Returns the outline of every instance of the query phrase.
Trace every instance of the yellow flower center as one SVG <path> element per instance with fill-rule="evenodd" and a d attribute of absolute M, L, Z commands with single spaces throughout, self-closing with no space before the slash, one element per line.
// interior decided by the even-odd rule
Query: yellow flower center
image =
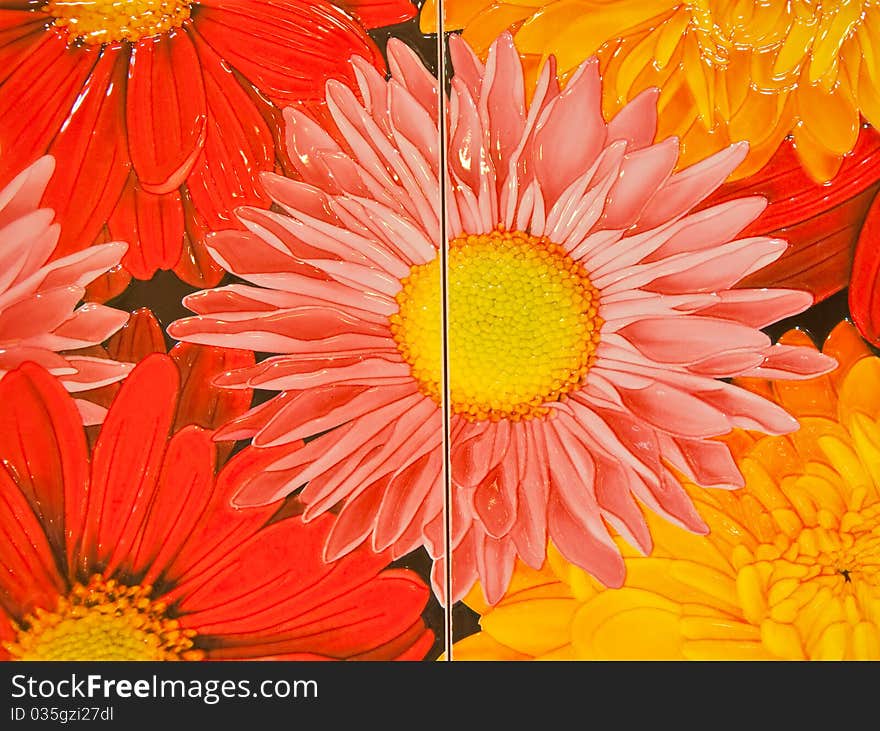
<path fill-rule="evenodd" d="M 96 574 L 85 586 L 77 582 L 66 597 L 60 597 L 54 612 L 38 609 L 21 623 L 15 642 L 4 644 L 14 659 L 23 660 L 72 661 L 123 661 L 198 660 L 203 657 L 202 651 L 192 649 L 195 632 L 181 628 L 178 621 L 166 617 L 166 604 L 151 600 L 152 586 L 127 586 Z"/>
<path fill-rule="evenodd" d="M 161 34 L 180 27 L 190 16 L 190 2 L 179 0 L 51 0 L 42 9 L 54 18 L 55 26 L 66 27 L 72 40 L 79 40 L 91 44 L 100 44 L 121 41 L 135 42 L 144 38 Z"/>
<path fill-rule="evenodd" d="M 584 269 L 553 242 L 522 233 L 497 230 L 487 234 L 461 236 L 450 242 L 448 254 L 449 345 L 451 410 L 470 420 L 522 419 L 548 415 L 547 403 L 563 399 L 568 393 L 580 387 L 595 358 L 602 321 L 598 315 L 599 295 Z M 422 392 L 439 402 L 441 390 L 442 330 L 440 282 L 440 259 L 413 267 L 397 297 L 399 311 L 390 318 L 392 333 Z"/>
<path fill-rule="evenodd" d="M 872 645 L 876 642 L 876 607 L 880 605 L 880 503 L 865 509 L 846 511 L 841 519 L 825 508 L 818 512 L 818 525 L 793 531 L 792 537 L 780 533 L 773 543 L 760 545 L 752 556 L 745 557 L 746 550 L 742 545 L 735 549 L 734 559 L 747 559 L 738 572 L 737 589 L 746 617 L 760 627 L 763 644 L 774 654 L 784 657 L 841 658 L 847 655 L 850 643 Z"/>

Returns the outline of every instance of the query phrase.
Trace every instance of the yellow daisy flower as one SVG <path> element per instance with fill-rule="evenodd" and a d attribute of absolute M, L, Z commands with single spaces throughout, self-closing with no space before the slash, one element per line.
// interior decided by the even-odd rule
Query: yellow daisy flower
<path fill-rule="evenodd" d="M 540 572 L 519 563 L 507 594 L 492 608 L 483 603 L 479 591 L 473 591 L 465 601 L 481 615 L 481 632 L 455 644 L 454 659 L 880 659 L 880 358 L 872 356 L 851 325 L 842 322 L 830 336 L 823 349 L 841 363 L 834 373 L 808 381 L 772 383 L 753 380 L 740 384 L 773 399 L 799 418 L 801 429 L 792 435 L 772 438 L 738 431 L 729 442 L 746 479 L 746 488 L 731 492 L 687 487 L 711 532 L 704 537 L 648 516 L 656 547 L 648 557 L 619 542 L 626 559 L 627 579 L 622 589 L 607 589 L 552 550 Z M 789 344 L 809 344 L 807 336 L 794 330 L 782 339 Z"/>
<path fill-rule="evenodd" d="M 534 74 L 551 53 L 557 57 L 560 71 L 567 72 L 592 55 L 599 55 L 604 78 L 604 106 L 609 117 L 647 87 L 660 87 L 658 139 L 677 134 L 683 141 L 682 165 L 688 165 L 736 141 L 748 140 L 751 155 L 734 175 L 742 178 L 760 169 L 787 135 L 792 133 L 797 152 L 808 174 L 820 183 L 831 179 L 859 136 L 860 114 L 875 126 L 880 124 L 880 8 L 879 0 L 838 0 L 824 3 L 813 0 L 501 0 L 445 0 L 445 29 L 463 29 L 464 38 L 481 54 L 504 29 L 513 29 L 517 47 Z M 436 0 L 428 0 L 422 10 L 421 25 L 423 32 L 436 32 Z"/>

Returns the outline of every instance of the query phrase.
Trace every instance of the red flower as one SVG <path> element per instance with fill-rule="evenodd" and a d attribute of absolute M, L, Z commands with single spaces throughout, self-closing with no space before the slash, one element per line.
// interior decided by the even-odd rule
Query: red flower
<path fill-rule="evenodd" d="M 423 581 L 407 570 L 383 570 L 390 557 L 362 549 L 333 564 L 323 564 L 321 553 L 333 516 L 304 525 L 299 517 L 278 517 L 278 505 L 240 511 L 230 507 L 230 494 L 266 465 L 266 450 L 247 449 L 229 462 L 215 479 L 212 434 L 192 425 L 170 435 L 179 386 L 177 369 L 167 355 L 151 355 L 135 368 L 112 405 L 91 456 L 74 402 L 59 383 L 41 368 L 28 362 L 0 382 L 0 483 L 0 659 L 419 659 L 434 642 L 419 616 L 429 595 Z"/>
<path fill-rule="evenodd" d="M 55 257 L 64 256 L 103 238 L 105 222 L 111 236 L 131 243 L 123 265 L 131 275 L 146 280 L 158 269 L 173 269 L 184 281 L 200 286 L 217 284 L 223 273 L 206 253 L 201 239 L 208 230 L 236 227 L 229 212 L 241 204 L 269 207 L 257 177 L 260 171 L 274 170 L 281 140 L 278 106 L 321 99 L 326 78 L 354 79 L 348 58 L 355 53 L 382 67 L 381 55 L 363 28 L 403 21 L 416 12 L 408 0 L 353 0 L 346 6 L 359 21 L 327 0 L 133 0 L 123 3 L 63 2 L 59 0 L 7 0 L 0 3 L 0 163 L 0 188 L 18 171 L 48 150 L 58 159 L 58 171 L 45 194 L 44 205 L 55 209 L 64 227 Z M 103 300 L 122 290 L 129 278 L 125 273 L 92 292 Z"/>

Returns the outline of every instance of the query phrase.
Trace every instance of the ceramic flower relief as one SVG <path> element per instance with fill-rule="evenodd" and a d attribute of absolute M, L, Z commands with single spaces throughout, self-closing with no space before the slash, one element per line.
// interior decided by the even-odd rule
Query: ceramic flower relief
<path fill-rule="evenodd" d="M 844 323 L 833 332 L 823 349 L 841 360 L 838 370 L 826 377 L 794 383 L 743 383 L 778 402 L 798 418 L 802 429 L 790 436 L 762 436 L 739 433 L 729 441 L 747 482 L 742 490 L 728 493 L 687 486 L 712 532 L 699 537 L 648 516 L 656 541 L 653 555 L 642 557 L 620 542 L 628 570 L 624 588 L 610 592 L 551 549 L 549 562 L 539 571 L 518 564 L 511 591 L 492 609 L 474 592 L 467 601 L 481 613 L 481 632 L 456 644 L 452 655 L 457 659 L 607 658 L 621 659 L 880 659 L 880 452 L 880 360 L 870 354 L 851 325 Z M 800 343 L 808 341 L 802 333 L 792 332 L 784 340 Z"/>
<path fill-rule="evenodd" d="M 750 156 L 735 174 L 742 177 L 759 170 L 789 133 L 805 168 L 817 182 L 830 180 L 855 144 L 863 116 L 874 125 L 880 124 L 880 55 L 880 8 L 874 0 L 819 2 L 808 0 L 765 0 L 685 2 L 678 0 L 531 0 L 522 3 L 481 0 L 449 0 L 444 3 L 446 29 L 464 28 L 464 38 L 482 55 L 499 32 L 514 27 L 516 44 L 532 70 L 551 54 L 556 56 L 561 72 L 571 72 L 586 58 L 599 52 L 605 79 L 603 102 L 606 114 L 614 113 L 648 87 L 659 86 L 660 136 L 675 134 L 682 137 L 682 162 L 689 165 L 737 140 L 750 142 Z M 429 0 L 422 9 L 421 24 L 424 32 L 436 31 L 436 3 Z"/>
<path fill-rule="evenodd" d="M 50 184 L 44 202 L 55 209 L 65 226 L 57 256 L 67 255 L 102 238 L 102 229 L 133 244 L 123 262 L 130 275 L 147 280 L 158 269 L 174 269 L 180 277 L 195 285 L 216 284 L 223 274 L 205 253 L 202 241 L 205 231 L 233 226 L 232 209 L 241 204 L 269 206 L 257 180 L 258 172 L 276 167 L 275 133 L 280 116 L 275 105 L 317 100 L 326 77 L 352 78 L 346 59 L 357 52 L 383 68 L 381 56 L 359 21 L 328 0 L 130 0 L 124 3 L 107 0 L 12 0 L 0 9 L 0 185 L 47 150 L 58 159 L 61 172 Z M 367 26 L 397 23 L 415 12 L 408 0 L 383 3 L 355 0 L 346 7 Z M 119 275 L 100 292 L 104 299 L 122 290 L 128 279 Z"/>
<path fill-rule="evenodd" d="M 384 570 L 389 556 L 361 549 L 330 566 L 322 561 L 321 549 L 333 519 L 329 515 L 309 524 L 278 513 L 279 504 L 241 512 L 228 505 L 239 483 L 260 470 L 271 452 L 249 449 L 233 458 L 215 478 L 215 449 L 209 432 L 194 426 L 172 431 L 179 382 L 177 368 L 167 355 L 151 355 L 133 370 L 110 410 L 93 451 L 89 452 L 73 401 L 53 378 L 35 364 L 25 364 L 0 383 L 0 494 L 0 659 L 53 660 L 343 659 L 420 659 L 434 641 L 420 616 L 429 592 L 423 581 L 407 570 Z"/>
<path fill-rule="evenodd" d="M 96 357 L 135 364 L 155 353 L 167 353 L 178 367 L 181 383 L 177 399 L 177 407 L 172 429 L 176 431 L 191 424 L 212 430 L 247 411 L 252 403 L 252 391 L 248 389 L 234 391 L 213 385 L 212 381 L 217 375 L 232 369 L 254 365 L 254 352 L 181 343 L 177 343 L 168 351 L 162 328 L 152 311 L 145 307 L 132 312 L 127 323 L 108 340 L 105 346 L 96 346 L 88 351 Z M 87 399 L 105 407 L 109 406 L 119 391 L 120 384 L 116 383 L 82 394 Z M 232 442 L 218 445 L 218 457 L 222 462 L 234 446 Z"/>
<path fill-rule="evenodd" d="M 52 157 L 43 157 L 20 173 L 0 191 L 0 378 L 24 362 L 38 363 L 59 378 L 67 390 L 76 393 L 113 383 L 125 377 L 131 366 L 112 360 L 67 352 L 95 345 L 105 340 L 122 327 L 128 318 L 127 313 L 98 304 L 79 305 L 89 283 L 119 263 L 126 250 L 126 243 L 108 243 L 59 258 L 56 254 L 60 230 L 51 209 L 40 207 L 40 200 L 55 168 Z M 84 400 L 77 400 L 83 418 L 88 424 L 103 420 L 104 410 Z"/>
<path fill-rule="evenodd" d="M 720 379 L 742 374 L 791 380 L 829 371 L 834 361 L 810 349 L 773 344 L 757 329 L 808 307 L 812 298 L 799 291 L 731 289 L 740 279 L 781 255 L 785 241 L 736 237 L 764 208 L 763 199 L 744 198 L 691 215 L 690 209 L 715 189 L 743 159 L 747 148 L 740 143 L 676 174 L 678 140 L 655 143 L 656 93 L 646 91 L 606 124 L 599 109 L 601 86 L 597 61 L 584 62 L 560 92 L 552 61 L 544 67 L 532 101 L 526 104 L 523 71 L 509 35 L 494 43 L 485 67 L 459 38 L 450 41 L 455 68 L 449 105 L 448 205 L 453 545 L 453 601 L 463 596 L 479 575 L 489 603 L 501 598 L 518 555 L 532 567 L 543 564 L 548 536 L 566 557 L 612 587 L 622 585 L 625 566 L 606 522 L 644 552 L 651 551 L 651 535 L 638 503 L 693 531 L 708 530 L 670 468 L 708 486 L 739 488 L 742 478 L 725 445 L 711 439 L 738 427 L 778 434 L 793 431 L 798 423 L 776 404 Z M 424 542 L 435 560 L 434 588 L 442 594 L 441 345 L 436 82 L 405 46 L 390 43 L 391 81 L 386 81 L 364 61 L 355 61 L 362 101 L 343 83 L 327 82 L 327 104 L 346 147 L 299 111 L 288 111 L 288 144 L 302 181 L 265 175 L 267 191 L 285 212 L 240 211 L 248 233 L 220 233 L 209 242 L 213 256 L 232 273 L 250 282 L 197 293 L 184 302 L 198 315 L 173 324 L 168 332 L 180 340 L 278 353 L 255 366 L 220 377 L 219 385 L 279 390 L 283 393 L 220 430 L 222 438 L 254 437 L 255 446 L 272 447 L 331 430 L 251 477 L 235 499 L 241 505 L 262 505 L 301 487 L 307 521 L 345 500 L 324 552 L 330 561 L 365 543 L 401 556 Z"/>

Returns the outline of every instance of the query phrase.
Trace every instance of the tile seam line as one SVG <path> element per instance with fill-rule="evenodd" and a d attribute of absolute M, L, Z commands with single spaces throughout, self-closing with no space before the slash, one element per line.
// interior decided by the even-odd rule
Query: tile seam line
<path fill-rule="evenodd" d="M 452 487 L 450 457 L 450 426 L 451 420 L 450 403 L 449 362 L 448 276 L 447 193 L 447 147 L 446 106 L 447 56 L 444 29 L 445 8 L 443 0 L 437 0 L 436 10 L 438 79 L 438 139 L 440 182 L 439 251 L 441 275 L 442 359 L 442 395 L 441 399 L 443 460 L 442 477 L 444 496 L 444 538 L 443 542 L 444 562 L 444 645 L 446 662 L 453 662 L 452 565 Z"/>

